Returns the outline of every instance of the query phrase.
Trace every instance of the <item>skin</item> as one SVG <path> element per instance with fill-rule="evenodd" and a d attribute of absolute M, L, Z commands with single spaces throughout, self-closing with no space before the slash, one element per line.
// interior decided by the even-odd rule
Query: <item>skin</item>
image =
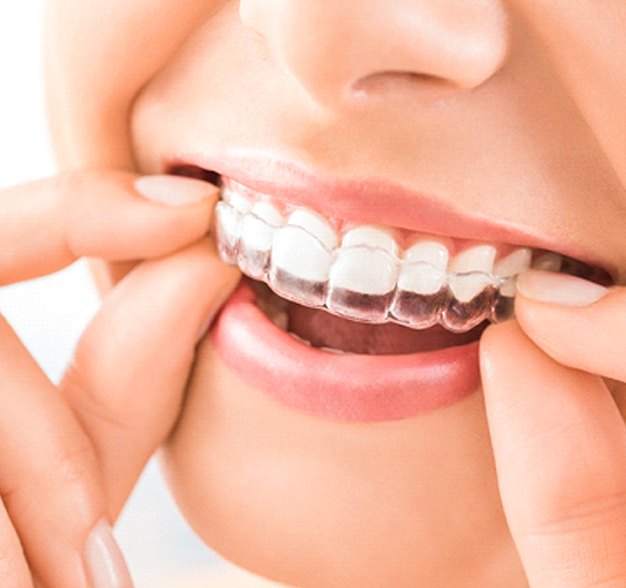
<path fill-rule="evenodd" d="M 82 336 L 66 374 L 58 386 L 52 386 L 10 327 L 0 315 L 0 369 L 3 375 L 0 387 L 0 433 L 4 441 L 0 450 L 0 577 L 7 588 L 34 586 L 87 586 L 83 552 L 88 536 L 102 518 L 114 522 L 146 462 L 167 435 L 179 409 L 187 374 L 193 361 L 196 341 L 204 320 L 210 320 L 237 281 L 237 274 L 220 263 L 206 234 L 216 191 L 205 188 L 206 197 L 199 203 L 173 209 L 140 198 L 133 186 L 135 175 L 124 172 L 76 172 L 1 192 L 2 214 L 0 284 L 12 283 L 55 271 L 86 255 L 111 260 L 143 259 L 104 299 L 102 307 Z M 154 358 L 165 345 L 175 345 L 168 357 L 155 363 Z M 206 298 L 190 294 L 204 290 Z M 162 286 L 182 283 L 184 288 Z"/>
<path fill-rule="evenodd" d="M 618 284 L 604 298 L 584 307 L 543 301 L 531 278 L 516 303 L 517 321 L 489 328 L 481 340 L 482 390 L 454 406 L 406 421 L 346 426 L 290 411 L 246 385 L 220 361 L 207 338 L 200 345 L 183 404 L 181 402 L 201 317 L 212 313 L 237 281 L 189 227 L 187 245 L 167 241 L 167 230 L 150 234 L 153 248 L 136 251 L 124 240 L 114 253 L 106 247 L 76 247 L 72 253 L 110 259 L 97 270 L 102 290 L 113 288 L 99 318 L 85 335 L 60 406 L 41 409 L 59 436 L 77 419 L 83 428 L 61 444 L 61 454 L 83 440 L 89 449 L 88 468 L 45 494 L 50 512 L 67 512 L 66 503 L 58 501 L 69 484 L 87 497 L 68 519 L 75 525 L 66 552 L 78 553 L 81 541 L 102 512 L 113 519 L 118 512 L 143 462 L 172 429 L 163 454 L 169 483 L 187 519 L 202 539 L 234 562 L 282 583 L 298 586 L 617 587 L 626 584 L 626 428 L 622 351 L 626 292 L 626 8 L 621 0 L 393 0 L 382 9 L 372 1 L 242 0 L 241 2 L 56 2 L 47 7 L 47 56 L 53 134 L 62 168 L 121 168 L 145 173 L 163 173 L 162 160 L 174 152 L 259 146 L 304 160 L 319 172 L 351 177 L 379 176 L 576 245 L 615 272 Z M 148 373 L 138 386 L 101 366 L 120 365 L 129 374 L 160 348 L 142 332 L 116 339 L 100 356 L 100 339 L 110 335 L 106 323 L 141 321 L 139 303 L 158 283 L 176 283 L 185 266 L 204 287 L 165 291 L 159 332 L 182 337 L 163 354 L 167 378 Z M 28 538 L 59 527 L 6 499 L 2 536 L 17 571 L 28 574 L 16 537 L 21 539 L 35 576 L 57 586 L 75 558 L 59 558 L 51 546 Z M 9 235 L 0 271 L 5 282 L 59 268 L 60 261 L 42 263 L 35 241 L 17 250 Z M 36 371 L 5 324 L 2 331 L 3 364 L 29 383 Z M 24 195 L 50 193 L 47 184 L 9 191 L 3 201 L 15 219 Z M 42 202 L 42 224 L 69 231 L 56 207 Z M 129 426 L 110 431 L 84 393 Z M 18 471 L 25 488 L 47 469 L 41 454 L 34 455 L 32 471 Z M 64 197 L 79 209 L 90 191 L 71 183 Z M 125 200 L 101 206 L 114 226 Z M 191 218 L 208 219 L 210 203 L 188 211 Z M 137 448 L 128 463 L 119 458 L 119 445 Z M 4 450 L 1 472 L 19 450 Z M 1 397 L 15 411 L 16 392 Z M 45 406 L 44 399 L 33 395 L 32 407 Z M 172 318 L 171 303 L 177 295 L 178 316 Z M 124 262 L 156 255 L 155 262 Z"/>

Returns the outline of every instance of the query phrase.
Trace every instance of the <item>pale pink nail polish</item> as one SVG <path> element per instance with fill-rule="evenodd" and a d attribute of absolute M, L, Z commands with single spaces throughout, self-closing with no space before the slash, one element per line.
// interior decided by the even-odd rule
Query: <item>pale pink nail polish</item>
<path fill-rule="evenodd" d="M 126 563 L 119 547 L 113 535 L 112 529 L 106 521 L 102 520 L 92 530 L 85 544 L 83 559 L 87 575 L 93 588 L 133 588 L 132 580 Z"/>
<path fill-rule="evenodd" d="M 146 176 L 139 178 L 135 181 L 135 188 L 139 194 L 151 201 L 174 207 L 195 204 L 217 193 L 217 188 L 211 184 L 197 179 L 166 175 L 156 175 L 152 176 Z"/>
<path fill-rule="evenodd" d="M 583 307 L 592 304 L 608 294 L 608 288 L 575 276 L 544 271 L 530 270 L 520 275 L 517 280 L 517 291 L 525 297 L 541 302 L 557 304 L 572 307 Z"/>

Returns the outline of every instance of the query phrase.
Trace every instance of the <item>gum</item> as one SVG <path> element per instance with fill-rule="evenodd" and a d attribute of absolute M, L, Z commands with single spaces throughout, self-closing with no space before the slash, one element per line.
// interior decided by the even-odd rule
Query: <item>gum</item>
<path fill-rule="evenodd" d="M 394 322 L 420 331 L 438 324 L 453 332 L 460 333 L 471 330 L 483 321 L 502 322 L 513 316 L 514 278 L 503 279 L 493 275 L 476 272 L 462 274 L 447 272 L 445 283 L 438 291 L 427 294 L 404 290 L 397 284 L 389 291 L 372 294 L 361 293 L 344 287 L 332 287 L 332 279 L 320 280 L 304 279 L 273 265 L 271 238 L 279 228 L 271 225 L 251 212 L 241 213 L 224 201 L 219 201 L 216 208 L 216 231 L 218 251 L 222 259 L 230 265 L 237 265 L 243 273 L 254 279 L 264 282 L 279 296 L 305 306 L 324 309 L 333 314 L 356 321 L 375 324 Z M 397 277 L 406 261 L 400 260 L 383 249 L 362 245 L 349 248 L 372 257 L 387 257 L 387 269 Z M 486 285 L 469 300 L 459 300 L 453 294 L 451 284 L 457 280 L 478 280 Z M 330 275 L 336 267 L 339 249 L 330 251 L 312 234 L 307 236 L 315 240 L 315 246 L 331 258 Z M 440 271 L 424 262 L 410 262 L 414 268 L 436 272 Z"/>

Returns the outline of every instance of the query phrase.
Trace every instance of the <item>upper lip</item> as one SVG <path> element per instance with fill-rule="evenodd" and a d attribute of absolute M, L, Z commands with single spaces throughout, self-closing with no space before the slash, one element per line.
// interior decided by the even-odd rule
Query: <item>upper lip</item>
<path fill-rule="evenodd" d="M 166 162 L 165 169 L 171 169 L 183 165 L 193 165 L 230 178 L 256 191 L 316 210 L 326 216 L 354 222 L 380 224 L 418 232 L 483 242 L 500 242 L 522 247 L 550 250 L 582 261 L 592 266 L 604 268 L 615 281 L 618 272 L 616 268 L 597 258 L 592 251 L 584 250 L 575 241 L 565 242 L 537 232 L 531 227 L 506 221 L 475 212 L 469 212 L 435 196 L 414 191 L 400 185 L 376 178 L 352 179 L 322 176 L 300 162 L 259 154 L 216 155 L 201 153 L 186 155 Z"/>

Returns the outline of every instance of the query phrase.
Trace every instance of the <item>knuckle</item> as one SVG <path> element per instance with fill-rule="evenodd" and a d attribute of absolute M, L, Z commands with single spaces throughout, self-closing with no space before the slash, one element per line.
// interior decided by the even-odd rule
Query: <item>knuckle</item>
<path fill-rule="evenodd" d="M 53 195 L 53 206 L 56 211 L 58 216 L 62 219 L 62 223 L 65 228 L 63 236 L 63 243 L 69 257 L 73 259 L 78 256 L 73 245 L 74 238 L 72 234 L 76 227 L 80 227 L 80 222 L 76 223 L 74 219 L 81 216 L 80 208 L 84 199 L 84 195 L 89 193 L 87 183 L 88 172 L 80 170 L 63 172 L 54 178 Z"/>
<path fill-rule="evenodd" d="M 575 502 L 571 501 L 565 506 L 529 529 L 525 536 L 524 540 L 545 556 L 548 567 L 543 568 L 541 577 L 551 578 L 552 583 L 546 585 L 594 588 L 623 588 L 626 584 L 626 491 L 619 490 L 592 496 L 588 495 Z"/>
<path fill-rule="evenodd" d="M 82 170 L 75 170 L 62 172 L 53 179 L 54 184 L 53 191 L 58 205 L 64 211 L 69 211 L 80 195 L 86 193 L 86 188 L 88 173 Z"/>
<path fill-rule="evenodd" d="M 586 495 L 575 501 L 563 502 L 561 507 L 555 509 L 552 515 L 539 523 L 533 531 L 537 534 L 558 534 L 574 532 L 584 532 L 596 528 L 600 528 L 607 524 L 620 519 L 626 521 L 626 489 L 613 492 L 608 492 L 597 495 Z"/>
<path fill-rule="evenodd" d="M 49 451 L 50 461 L 47 468 L 50 472 L 54 472 L 55 483 L 60 482 L 73 485 L 82 485 L 85 480 L 93 477 L 97 471 L 97 461 L 94 450 L 86 437 L 80 436 L 77 440 L 74 436 L 70 439 L 61 436 L 53 440 Z"/>
<path fill-rule="evenodd" d="M 127 419 L 125 418 L 127 407 L 126 401 L 120 398 L 118 403 L 114 403 L 112 398 L 100 399 L 98 393 L 85 377 L 84 373 L 89 373 L 89 369 L 84 367 L 84 362 L 75 357 L 67 368 L 60 385 L 60 390 L 71 406 L 78 419 L 82 423 L 104 422 L 105 424 L 121 431 L 128 429 Z"/>

